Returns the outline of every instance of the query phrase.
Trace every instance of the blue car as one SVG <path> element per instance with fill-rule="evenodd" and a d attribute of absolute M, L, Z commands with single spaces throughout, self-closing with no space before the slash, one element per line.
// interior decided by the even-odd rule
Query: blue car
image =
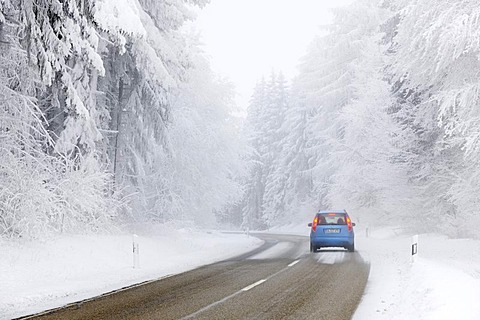
<path fill-rule="evenodd" d="M 323 247 L 342 247 L 353 253 L 355 249 L 354 238 L 354 232 L 353 227 L 356 223 L 352 223 L 349 216 L 345 210 L 333 210 L 331 211 L 319 211 L 315 216 L 313 222 L 307 225 L 311 227 L 310 238 L 310 252 L 316 252 Z"/>

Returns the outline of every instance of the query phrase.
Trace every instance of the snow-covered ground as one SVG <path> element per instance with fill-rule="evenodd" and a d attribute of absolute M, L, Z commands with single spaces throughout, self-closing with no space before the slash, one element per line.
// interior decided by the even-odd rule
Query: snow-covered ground
<path fill-rule="evenodd" d="M 365 233 L 358 236 L 356 245 L 361 255 L 370 262 L 371 268 L 369 280 L 364 297 L 355 315 L 353 320 L 373 319 L 435 319 L 480 319 L 480 241 L 468 239 L 448 239 L 447 237 L 433 234 L 420 234 L 418 238 L 418 256 L 416 261 L 411 262 L 411 254 L 412 236 L 399 234 L 399 230 L 391 229 L 381 229 L 379 230 L 370 230 L 368 239 Z"/>
<path fill-rule="evenodd" d="M 157 227 L 139 232 L 140 256 L 140 268 L 133 268 L 132 235 L 76 236 L 62 237 L 34 244 L 0 241 L 0 319 L 7 319 L 70 303 L 136 283 L 177 273 L 243 253 L 260 245 L 261 241 L 253 237 L 237 234 L 225 234 L 218 232 L 205 232 L 186 229 L 175 230 L 167 227 Z M 433 234 L 419 235 L 417 260 L 412 263 L 410 254 L 412 237 L 392 228 L 370 229 L 367 238 L 365 229 L 358 225 L 356 229 L 356 249 L 371 265 L 370 278 L 362 301 L 354 316 L 354 320 L 377 319 L 480 319 L 480 241 L 466 239 L 456 240 Z M 308 227 L 291 225 L 271 232 L 308 235 Z"/>

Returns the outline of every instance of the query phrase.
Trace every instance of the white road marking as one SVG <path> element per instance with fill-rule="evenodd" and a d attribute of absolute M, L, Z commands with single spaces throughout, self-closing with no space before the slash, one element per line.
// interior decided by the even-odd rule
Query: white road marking
<path fill-rule="evenodd" d="M 291 267 L 298 263 L 300 260 L 301 259 L 297 260 L 289 264 L 288 267 Z"/>
<path fill-rule="evenodd" d="M 269 277 L 270 278 L 260 280 L 255 283 L 244 288 L 230 295 L 225 297 L 222 299 L 204 307 L 197 311 L 193 313 L 182 318 L 181 319 L 181 320 L 192 319 L 196 317 L 200 314 L 208 310 L 213 307 L 223 303 L 238 295 L 251 289 L 256 286 L 257 286 L 266 281 L 273 276 L 273 275 Z M 278 274 L 278 272 L 275 274 L 274 275 Z"/>
<path fill-rule="evenodd" d="M 241 291 L 248 291 L 253 288 L 265 282 L 266 280 L 267 279 L 263 279 L 261 280 L 260 280 L 242 289 Z"/>
<path fill-rule="evenodd" d="M 299 259 L 294 261 L 287 266 L 264 279 L 258 281 L 236 292 L 200 309 L 193 313 L 183 317 L 181 320 L 192 319 L 196 317 L 200 314 L 210 309 L 215 306 L 219 305 L 241 294 L 250 290 L 255 287 L 284 272 L 299 262 L 302 259 Z M 276 255 L 283 250 L 291 248 L 293 244 L 287 244 L 283 243 L 275 245 L 271 248 L 265 251 L 269 251 L 266 255 L 264 251 L 253 257 L 248 258 L 251 259 L 261 259 L 270 258 Z"/>

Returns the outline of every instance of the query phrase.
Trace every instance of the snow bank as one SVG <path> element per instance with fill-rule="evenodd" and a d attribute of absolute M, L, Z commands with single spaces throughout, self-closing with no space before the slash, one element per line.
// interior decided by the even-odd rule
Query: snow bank
<path fill-rule="evenodd" d="M 418 249 L 418 257 L 415 262 L 411 262 L 411 249 L 412 239 L 411 235 L 397 235 L 398 229 L 383 229 L 370 232 L 367 239 L 365 231 L 357 232 L 356 246 L 359 252 L 371 265 L 370 275 L 364 297 L 353 318 L 354 320 L 375 319 L 478 319 L 480 312 L 480 306 L 477 302 L 480 297 L 480 241 L 468 239 L 449 239 L 442 236 L 431 234 L 419 234 Z"/>
<path fill-rule="evenodd" d="M 0 241 L 0 319 L 8 319 L 56 307 L 97 295 L 140 282 L 182 272 L 249 251 L 261 244 L 259 239 L 239 234 L 225 234 L 218 232 L 205 232 L 188 229 L 173 230 L 167 227 L 155 227 L 138 231 L 140 267 L 133 269 L 132 234 L 84 236 L 63 236 L 52 240 L 34 243 L 16 243 Z"/>

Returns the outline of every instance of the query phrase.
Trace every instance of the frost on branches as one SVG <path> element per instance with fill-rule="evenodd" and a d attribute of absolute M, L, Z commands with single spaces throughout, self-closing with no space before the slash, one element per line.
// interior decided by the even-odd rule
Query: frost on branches
<path fill-rule="evenodd" d="M 154 220 L 189 219 L 209 223 L 239 196 L 239 186 L 235 178 L 242 169 L 236 135 L 231 131 L 231 89 L 212 75 L 206 78 L 210 68 L 203 61 L 194 40 L 179 29 L 185 21 L 193 18 L 189 5 L 204 7 L 207 1 L 52 1 L 13 0 L 0 2 L 0 49 L 3 53 L 0 68 L 0 177 L 0 235 L 7 237 L 42 237 L 49 233 L 99 231 L 109 227 L 112 223 Z M 221 194 L 214 191 L 219 187 L 223 188 Z M 207 196 L 204 190 L 212 190 Z"/>
<path fill-rule="evenodd" d="M 478 127 L 480 123 L 478 74 L 480 67 L 478 19 L 480 12 L 476 1 L 458 1 L 452 4 L 434 0 L 414 0 L 388 1 L 359 0 L 334 11 L 335 18 L 326 35 L 315 39 L 300 65 L 298 77 L 292 80 L 286 112 L 280 102 L 270 106 L 265 91 L 257 85 L 247 119 L 252 150 L 250 178 L 245 185 L 247 195 L 244 201 L 244 224 L 249 225 L 256 219 L 268 225 L 299 219 L 309 219 L 315 210 L 329 208 L 350 209 L 357 219 L 373 224 L 401 224 L 410 230 L 423 231 L 423 225 L 453 236 L 468 234 L 478 238 L 473 226 L 480 221 L 478 203 L 480 168 Z M 275 110 L 284 117 L 281 124 L 269 126 L 273 116 L 266 116 L 269 110 Z M 269 142 L 273 132 L 277 137 Z"/>

